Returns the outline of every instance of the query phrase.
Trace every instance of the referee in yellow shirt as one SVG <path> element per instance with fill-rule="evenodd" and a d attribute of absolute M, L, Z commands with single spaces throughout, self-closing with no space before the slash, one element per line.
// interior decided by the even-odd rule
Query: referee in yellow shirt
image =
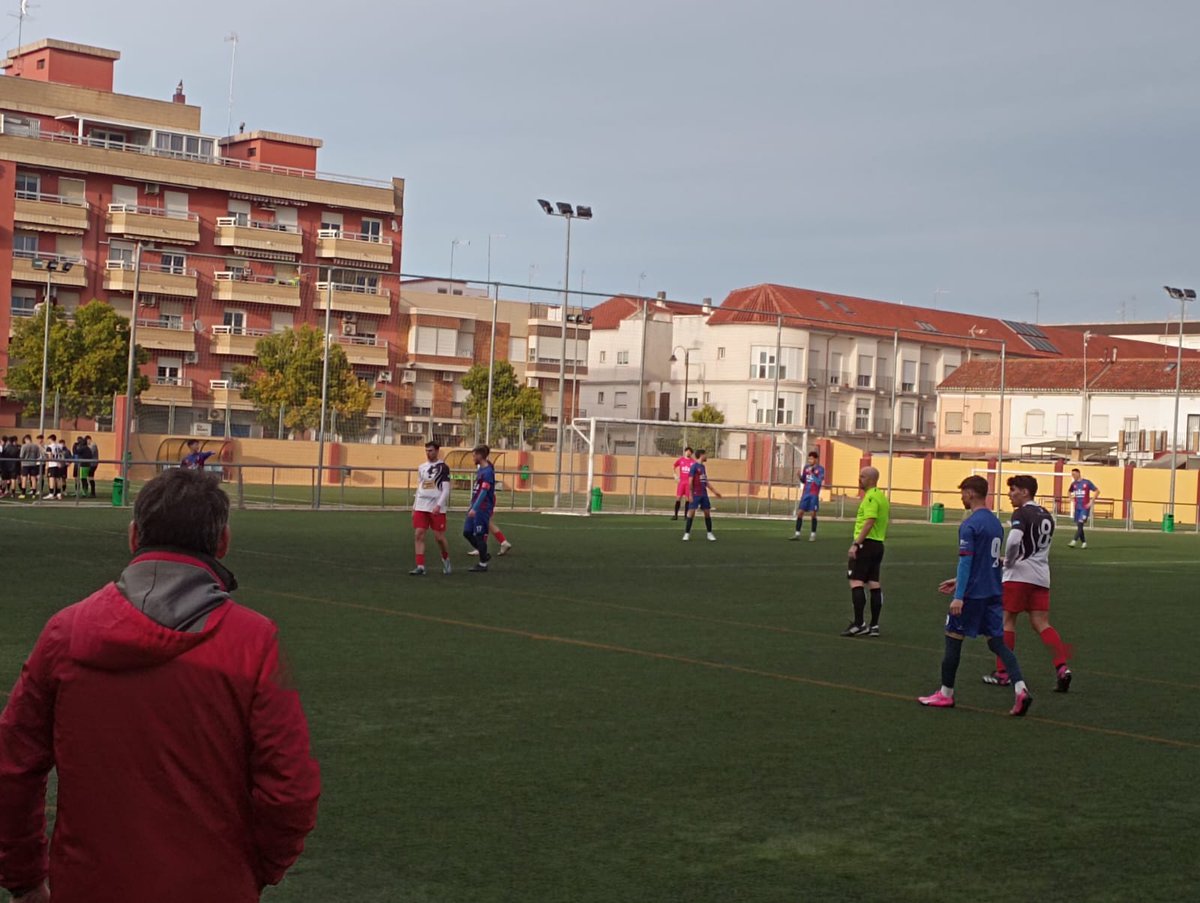
<path fill-rule="evenodd" d="M 859 487 L 864 493 L 856 514 L 854 541 L 849 550 L 848 575 L 855 618 L 841 634 L 846 637 L 880 636 L 879 620 L 882 607 L 882 594 L 880 576 L 889 517 L 890 504 L 886 496 L 877 487 L 880 475 L 876 468 L 868 466 L 860 470 Z M 869 626 L 864 620 L 868 589 L 870 594 L 871 618 Z"/>

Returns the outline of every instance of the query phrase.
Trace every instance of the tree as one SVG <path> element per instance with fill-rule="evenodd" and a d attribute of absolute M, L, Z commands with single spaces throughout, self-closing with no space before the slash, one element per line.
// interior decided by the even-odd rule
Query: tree
<path fill-rule="evenodd" d="M 543 400 L 539 389 L 519 385 L 513 365 L 507 360 L 495 361 L 492 391 L 492 417 L 493 435 L 520 441 L 535 441 L 543 423 Z M 488 367 L 484 364 L 476 364 L 463 376 L 463 387 L 470 393 L 464 405 L 464 415 L 469 420 L 478 419 L 480 423 L 486 423 L 488 390 Z M 525 436 L 517 437 L 522 419 L 525 426 Z"/>
<path fill-rule="evenodd" d="M 50 336 L 47 375 L 48 398 L 58 394 L 61 413 L 71 417 L 104 418 L 112 416 L 113 396 L 126 392 L 130 322 L 115 312 L 110 305 L 94 301 L 79 307 L 72 322 L 55 306 L 51 306 Z M 7 385 L 16 396 L 26 401 L 25 413 L 30 416 L 39 409 L 46 305 L 41 305 L 34 317 L 17 322 L 9 348 L 10 366 L 6 376 Z M 135 396 L 149 386 L 149 380 L 139 373 L 135 381 Z M 150 360 L 149 351 L 138 347 L 137 362 L 142 365 Z"/>
<path fill-rule="evenodd" d="M 690 418 L 692 422 L 703 424 L 723 424 L 725 420 L 725 415 L 711 404 L 707 404 L 693 411 Z M 719 450 L 727 435 L 724 431 L 716 430 L 710 431 L 706 430 L 705 435 L 714 435 L 713 448 L 708 450 L 715 456 L 719 455 Z"/>
<path fill-rule="evenodd" d="M 259 339 L 255 346 L 256 362 L 233 369 L 233 380 L 241 386 L 242 396 L 256 405 L 260 421 L 265 425 L 278 424 L 282 409 L 284 426 L 288 429 L 317 429 L 320 423 L 323 362 L 322 333 L 307 324 L 298 329 L 288 330 Z M 366 414 L 372 395 L 370 385 L 356 377 L 342 348 L 334 342 L 329 348 L 328 410 L 336 412 L 340 422 L 339 432 L 355 432 L 354 427 Z"/>

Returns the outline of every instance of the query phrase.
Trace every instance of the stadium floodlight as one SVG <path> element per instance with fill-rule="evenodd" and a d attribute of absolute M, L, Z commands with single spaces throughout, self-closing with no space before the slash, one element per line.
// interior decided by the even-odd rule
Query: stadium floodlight
<path fill-rule="evenodd" d="M 45 434 L 46 403 L 48 378 L 48 359 L 51 318 L 55 302 L 52 296 L 52 274 L 60 269 L 60 261 L 56 259 L 46 259 L 38 257 L 31 262 L 35 269 L 46 271 L 46 285 L 43 306 L 44 329 L 39 418 L 39 433 Z M 74 264 L 67 261 L 61 261 L 61 272 L 68 272 Z"/>
<path fill-rule="evenodd" d="M 1173 522 L 1175 514 L 1175 489 L 1178 460 L 1179 436 L 1178 438 L 1181 385 L 1182 355 L 1184 338 L 1186 303 L 1196 299 L 1196 293 L 1194 289 L 1163 286 L 1171 299 L 1180 300 L 1180 310 L 1179 335 L 1175 373 L 1174 412 L 1169 499 L 1169 513 Z"/>
<path fill-rule="evenodd" d="M 565 402 L 565 379 L 566 375 L 565 358 L 567 339 L 567 326 L 569 314 L 569 289 L 571 234 L 571 221 L 576 218 L 590 220 L 592 216 L 591 207 L 580 206 L 577 211 L 570 203 L 558 201 L 556 211 L 547 200 L 538 199 L 538 203 L 546 214 L 553 216 L 560 216 L 566 220 L 566 251 L 565 274 L 563 285 L 563 301 L 561 313 L 561 335 L 558 404 L 558 417 L 556 437 L 556 469 L 554 503 L 556 509 L 559 505 L 561 493 L 563 440 L 564 436 Z"/>

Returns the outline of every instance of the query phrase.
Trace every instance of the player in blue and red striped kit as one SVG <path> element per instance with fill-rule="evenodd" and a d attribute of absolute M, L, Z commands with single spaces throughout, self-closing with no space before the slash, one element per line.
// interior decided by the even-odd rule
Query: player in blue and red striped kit
<path fill-rule="evenodd" d="M 990 650 L 1001 659 L 1014 688 L 1015 698 L 1010 715 L 1025 716 L 1033 700 L 1023 679 L 1015 653 L 1004 645 L 1001 556 L 1003 529 L 998 518 L 987 507 L 988 483 L 984 477 L 972 476 L 962 481 L 960 488 L 963 503 L 970 513 L 959 527 L 959 562 L 956 577 L 941 582 L 939 592 L 953 595 L 945 625 L 945 652 L 941 667 L 943 683 L 938 691 L 917 700 L 926 707 L 951 707 L 955 706 L 954 687 L 964 638 L 985 636 Z"/>
<path fill-rule="evenodd" d="M 463 534 L 469 543 L 478 551 L 480 561 L 469 570 L 473 572 L 486 572 L 491 557 L 487 545 L 491 517 L 495 507 L 495 470 L 489 459 L 490 447 L 481 444 L 473 449 L 473 458 L 477 468 L 471 504 L 465 519 Z"/>
<path fill-rule="evenodd" d="M 811 512 L 811 529 L 809 541 L 815 541 L 818 521 L 817 516 L 820 504 L 820 493 L 826 477 L 825 468 L 819 464 L 819 453 L 811 450 L 807 457 L 808 463 L 799 473 L 801 488 L 800 497 L 797 504 L 795 530 L 792 541 L 800 540 L 805 512 Z"/>
<path fill-rule="evenodd" d="M 1072 480 L 1067 492 L 1073 499 L 1072 518 L 1076 525 L 1076 531 L 1075 535 L 1068 545 L 1073 548 L 1078 541 L 1083 549 L 1087 547 L 1086 537 L 1084 528 L 1091 514 L 1098 492 L 1098 487 L 1090 480 L 1082 478 L 1081 472 L 1077 467 L 1071 470 Z"/>

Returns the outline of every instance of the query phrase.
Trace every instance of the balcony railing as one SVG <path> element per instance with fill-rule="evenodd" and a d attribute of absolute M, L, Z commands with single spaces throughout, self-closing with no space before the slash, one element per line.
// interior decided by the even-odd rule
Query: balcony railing
<path fill-rule="evenodd" d="M 273 335 L 274 331 L 270 329 L 264 329 L 218 324 L 214 324 L 211 328 L 213 335 L 235 335 L 240 336 L 263 337 Z"/>
<path fill-rule="evenodd" d="M 199 222 L 199 216 L 189 211 L 178 211 L 165 208 L 123 203 L 109 203 L 108 208 L 108 213 L 123 213 L 162 217 L 192 222 Z"/>
<path fill-rule="evenodd" d="M 293 234 L 300 234 L 299 226 L 277 222 L 250 220 L 237 216 L 217 217 L 216 223 L 218 227 L 233 227 L 246 228 L 276 232 L 285 232 Z"/>
<path fill-rule="evenodd" d="M 24 136 L 40 140 L 169 159 L 175 159 L 198 163 L 307 179 L 317 179 L 376 188 L 392 188 L 392 182 L 347 175 L 257 162 L 253 161 L 159 149 L 146 145 L 129 142 L 115 142 L 87 137 L 80 137 L 72 132 L 41 132 Z"/>
<path fill-rule="evenodd" d="M 192 386 L 192 380 L 179 377 L 156 376 L 152 384 L 159 386 L 171 386 L 189 388 Z"/>
<path fill-rule="evenodd" d="M 340 344 L 381 348 L 385 349 L 389 346 L 387 341 L 373 336 L 360 336 L 342 335 L 336 337 L 336 341 Z"/>
<path fill-rule="evenodd" d="M 390 298 L 390 290 L 374 286 L 338 283 L 333 283 L 332 289 L 335 294 L 341 293 L 362 294 L 386 298 Z M 322 295 L 328 292 L 330 288 L 330 282 L 317 282 L 316 287 L 317 292 Z"/>
<path fill-rule="evenodd" d="M 138 328 L 149 328 L 164 329 L 176 331 L 186 331 L 191 329 L 191 323 L 183 320 L 180 316 L 167 315 L 156 318 L 138 318 L 137 322 Z"/>
<path fill-rule="evenodd" d="M 159 264 L 142 263 L 140 268 L 143 273 L 161 274 L 184 277 L 195 279 L 197 275 L 197 270 L 190 268 Z M 114 271 L 135 272 L 134 262 L 121 259 L 110 259 L 105 262 L 105 270 Z"/>
<path fill-rule="evenodd" d="M 393 241 L 389 238 L 370 234 L 345 232 L 338 229 L 333 229 L 327 228 L 318 230 L 318 239 L 333 239 L 366 242 L 374 244 L 391 245 Z"/>
<path fill-rule="evenodd" d="M 84 199 L 69 198 L 60 195 L 47 193 L 22 191 L 18 190 L 14 193 L 17 200 L 30 201 L 80 208 L 86 210 L 90 209 L 90 205 Z"/>

